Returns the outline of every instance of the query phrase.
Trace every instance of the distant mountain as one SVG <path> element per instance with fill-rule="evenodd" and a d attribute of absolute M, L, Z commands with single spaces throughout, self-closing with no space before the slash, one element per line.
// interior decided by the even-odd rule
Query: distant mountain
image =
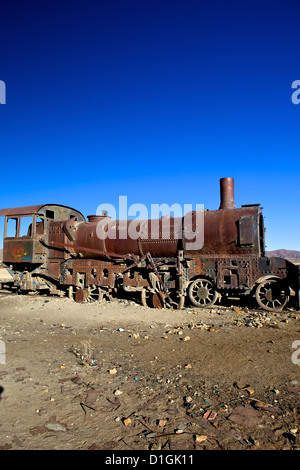
<path fill-rule="evenodd" d="M 281 249 L 277 250 L 271 251 L 266 251 L 266 256 L 271 257 L 277 257 L 286 259 L 294 263 L 300 263 L 300 252 L 298 251 L 292 250 Z"/>

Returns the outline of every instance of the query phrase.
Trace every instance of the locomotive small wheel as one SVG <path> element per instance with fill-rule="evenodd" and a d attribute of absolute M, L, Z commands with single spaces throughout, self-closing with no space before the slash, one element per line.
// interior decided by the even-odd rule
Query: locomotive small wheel
<path fill-rule="evenodd" d="M 203 278 L 198 278 L 192 282 L 189 288 L 188 295 L 189 293 L 189 298 L 193 305 L 204 308 L 211 306 L 216 302 L 217 298 L 217 292 L 214 287 L 212 283 L 208 280 Z"/>
<path fill-rule="evenodd" d="M 98 302 L 100 303 L 103 299 L 104 295 L 103 290 L 99 287 L 88 287 L 88 293 L 87 302 Z"/>
<path fill-rule="evenodd" d="M 70 299 L 80 303 L 93 302 L 99 302 L 99 303 L 103 300 L 104 294 L 103 290 L 99 287 L 89 287 L 86 289 L 81 289 L 79 288 L 74 291 L 74 290 L 73 286 L 69 286 L 68 291 L 68 296 Z"/>
<path fill-rule="evenodd" d="M 289 299 L 289 291 L 288 287 L 283 285 L 279 280 L 271 279 L 272 280 L 267 280 L 258 285 L 256 289 L 255 296 L 257 302 L 259 306 L 263 308 L 264 310 L 277 312 L 282 310 L 282 309 L 287 303 Z"/>
<path fill-rule="evenodd" d="M 77 289 L 74 296 L 76 302 L 79 303 L 83 303 L 87 301 L 88 295 L 88 289 Z"/>

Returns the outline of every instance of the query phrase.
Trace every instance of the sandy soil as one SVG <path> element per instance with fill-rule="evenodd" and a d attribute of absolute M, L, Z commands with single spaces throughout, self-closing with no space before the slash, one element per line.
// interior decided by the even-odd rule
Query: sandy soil
<path fill-rule="evenodd" d="M 186 308 L 180 311 L 147 309 L 132 301 L 116 301 L 97 304 L 77 304 L 66 298 L 35 297 L 1 293 L 0 298 L 0 343 L 6 351 L 5 360 L 3 354 L 0 366 L 0 445 L 0 449 L 65 450 L 107 449 L 116 451 L 120 450 L 265 449 L 300 449 L 299 397 L 300 387 L 300 354 L 291 345 L 300 338 L 300 314 L 291 310 L 278 314 L 251 310 L 227 305 L 205 310 Z"/>

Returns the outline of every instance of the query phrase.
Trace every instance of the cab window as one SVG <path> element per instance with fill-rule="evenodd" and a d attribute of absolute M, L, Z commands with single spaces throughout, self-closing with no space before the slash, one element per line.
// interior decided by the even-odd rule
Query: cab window
<path fill-rule="evenodd" d="M 20 228 L 19 237 L 32 237 L 33 233 L 33 217 L 31 216 L 25 216 L 20 218 Z"/>
<path fill-rule="evenodd" d="M 13 238 L 17 236 L 17 218 L 9 218 L 7 219 L 6 230 L 6 237 Z"/>

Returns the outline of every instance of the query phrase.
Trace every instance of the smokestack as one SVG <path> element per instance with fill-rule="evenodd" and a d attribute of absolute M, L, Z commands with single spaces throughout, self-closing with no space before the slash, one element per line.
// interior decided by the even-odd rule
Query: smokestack
<path fill-rule="evenodd" d="M 221 201 L 219 209 L 235 209 L 236 207 L 234 201 L 234 179 L 232 178 L 224 178 L 220 179 L 220 195 Z"/>

